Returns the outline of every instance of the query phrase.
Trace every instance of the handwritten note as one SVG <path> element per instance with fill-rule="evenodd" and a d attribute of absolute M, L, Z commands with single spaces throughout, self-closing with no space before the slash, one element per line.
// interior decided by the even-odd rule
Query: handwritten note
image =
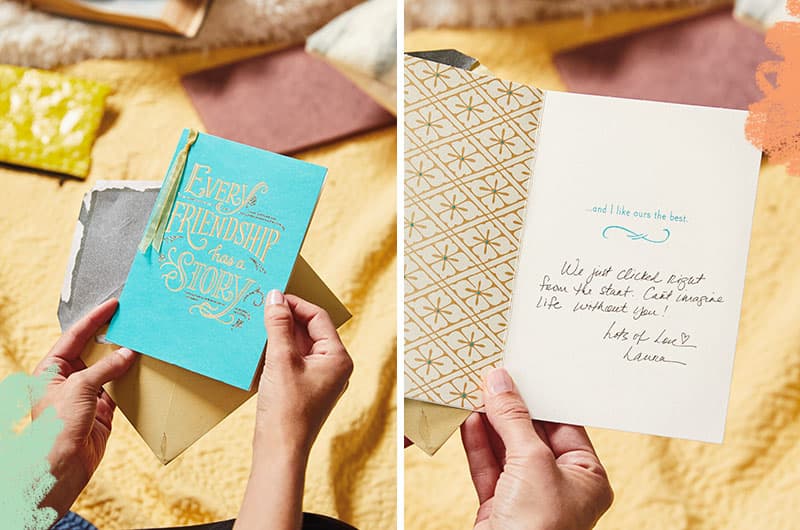
<path fill-rule="evenodd" d="M 504 358 L 535 418 L 715 442 L 722 442 L 733 364 L 760 155 L 744 138 L 745 113 L 739 111 L 547 92 L 520 256 L 517 266 Z"/>
<path fill-rule="evenodd" d="M 704 311 L 711 307 L 725 303 L 725 298 L 717 292 L 706 274 L 702 271 L 689 274 L 661 270 L 609 265 L 587 265 L 578 258 L 564 261 L 559 272 L 544 274 L 540 282 L 536 309 L 571 312 L 576 314 L 597 313 L 607 315 L 608 325 L 600 339 L 620 346 L 620 359 L 628 362 L 689 364 L 698 346 L 692 335 L 694 326 L 667 326 L 661 318 L 667 316 L 670 306 L 694 308 L 697 318 L 694 322 L 702 322 Z"/>

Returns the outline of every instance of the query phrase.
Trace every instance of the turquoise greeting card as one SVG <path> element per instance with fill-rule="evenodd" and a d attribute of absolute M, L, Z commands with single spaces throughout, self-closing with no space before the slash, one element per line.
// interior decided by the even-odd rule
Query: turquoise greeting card
<path fill-rule="evenodd" d="M 326 168 L 191 130 L 184 130 L 155 204 L 107 334 L 109 341 L 246 390 L 250 388 L 267 339 L 263 323 L 263 304 L 270 289 L 285 290 L 312 216 L 327 172 Z"/>

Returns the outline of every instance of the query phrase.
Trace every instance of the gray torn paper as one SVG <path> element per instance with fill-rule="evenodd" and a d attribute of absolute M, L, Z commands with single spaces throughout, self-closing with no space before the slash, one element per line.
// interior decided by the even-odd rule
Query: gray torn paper
<path fill-rule="evenodd" d="M 160 187 L 161 181 L 100 181 L 86 195 L 82 203 L 58 308 L 58 317 L 62 331 L 66 330 L 90 310 L 110 298 L 120 295 Z"/>

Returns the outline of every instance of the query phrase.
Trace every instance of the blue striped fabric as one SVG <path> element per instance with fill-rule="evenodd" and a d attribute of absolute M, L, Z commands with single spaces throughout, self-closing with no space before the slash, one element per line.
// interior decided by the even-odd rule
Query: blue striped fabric
<path fill-rule="evenodd" d="M 97 528 L 91 523 L 87 521 L 77 514 L 73 512 L 69 512 L 56 523 L 50 530 L 97 530 Z"/>

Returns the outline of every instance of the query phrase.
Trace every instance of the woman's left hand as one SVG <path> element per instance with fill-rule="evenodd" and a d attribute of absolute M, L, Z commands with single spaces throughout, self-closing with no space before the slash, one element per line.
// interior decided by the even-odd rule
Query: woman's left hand
<path fill-rule="evenodd" d="M 102 385 L 124 375 L 137 358 L 137 354 L 126 348 L 120 348 L 87 369 L 80 356 L 88 342 L 93 339 L 100 328 L 110 320 L 117 308 L 117 299 L 112 299 L 98 306 L 61 336 L 51 350 L 36 367 L 34 374 L 41 375 L 47 370 L 54 373 L 46 388 L 44 396 L 33 406 L 31 414 L 33 421 L 48 407 L 54 407 L 56 414 L 63 422 L 63 426 L 48 457 L 56 483 L 41 504 L 54 508 L 60 518 L 67 512 L 100 464 L 110 435 L 115 404 L 109 395 L 103 390 Z"/>

